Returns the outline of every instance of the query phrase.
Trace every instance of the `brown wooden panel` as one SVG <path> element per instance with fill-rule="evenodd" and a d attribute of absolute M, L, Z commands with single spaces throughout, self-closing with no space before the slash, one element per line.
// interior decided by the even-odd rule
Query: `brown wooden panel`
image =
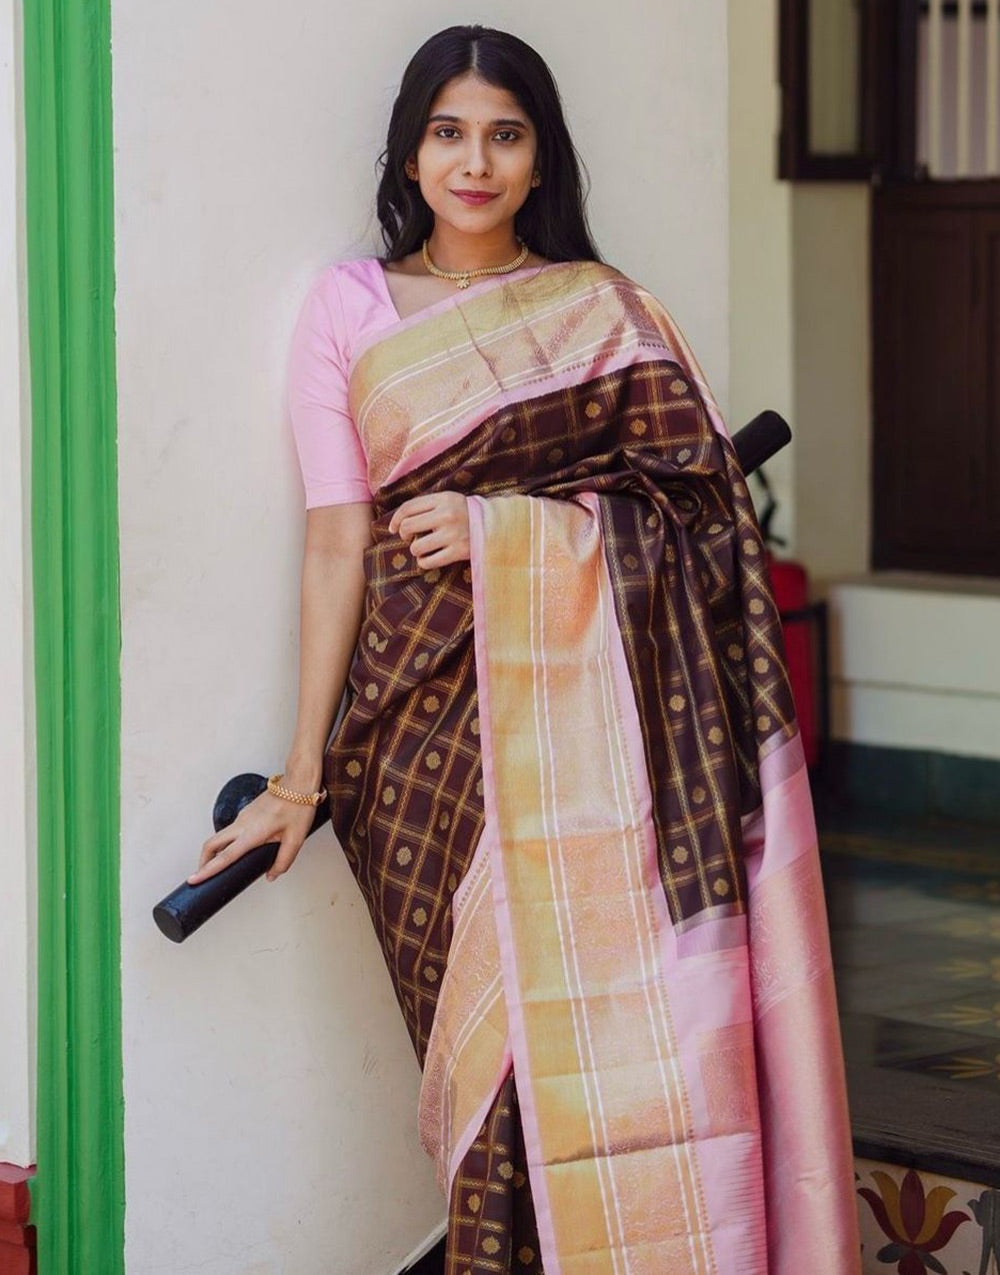
<path fill-rule="evenodd" d="M 973 295 L 972 299 L 974 364 L 981 370 L 976 378 L 973 421 L 980 427 L 973 434 L 973 455 L 983 458 L 981 466 L 973 464 L 970 480 L 972 502 L 977 512 L 976 521 L 988 526 L 987 543 L 992 545 L 996 558 L 1000 560 L 1000 209 L 990 210 L 978 209 L 973 214 Z M 1000 563 L 994 570 L 1000 574 Z"/>
<path fill-rule="evenodd" d="M 911 187 L 883 186 L 873 192 L 873 567 L 1000 575 L 1000 523 L 997 516 L 1000 479 L 997 454 L 1000 396 L 996 373 L 998 320 L 1000 313 L 1000 212 L 981 203 L 981 191 L 964 205 L 955 182 L 949 198 L 922 199 Z"/>

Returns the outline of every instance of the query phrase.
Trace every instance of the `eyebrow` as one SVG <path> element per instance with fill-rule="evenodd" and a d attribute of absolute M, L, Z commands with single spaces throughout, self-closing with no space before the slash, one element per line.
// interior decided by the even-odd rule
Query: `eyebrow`
<path fill-rule="evenodd" d="M 503 125 L 527 128 L 527 124 L 524 120 L 516 118 L 501 118 L 490 121 L 490 126 L 495 127 Z M 428 123 L 432 123 L 436 121 L 443 121 L 451 123 L 463 123 L 460 117 L 448 114 L 439 113 L 429 117 Z"/>

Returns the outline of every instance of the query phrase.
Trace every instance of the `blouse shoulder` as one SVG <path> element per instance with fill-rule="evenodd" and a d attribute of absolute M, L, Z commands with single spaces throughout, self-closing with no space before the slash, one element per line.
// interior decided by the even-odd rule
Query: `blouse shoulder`
<path fill-rule="evenodd" d="M 351 349 L 350 315 L 341 291 L 345 262 L 333 261 L 321 269 L 311 281 L 302 300 L 293 331 L 288 361 L 287 403 L 302 472 L 307 506 L 371 499 L 365 454 L 350 413 L 348 398 L 348 373 Z"/>

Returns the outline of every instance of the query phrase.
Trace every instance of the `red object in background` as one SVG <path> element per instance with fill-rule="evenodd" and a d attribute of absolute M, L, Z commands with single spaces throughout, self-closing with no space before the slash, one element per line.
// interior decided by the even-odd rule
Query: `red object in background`
<path fill-rule="evenodd" d="M 808 579 L 804 567 L 795 561 L 775 558 L 769 550 L 766 556 L 772 591 L 782 619 L 782 628 L 789 677 L 807 766 L 813 767 L 819 759 L 820 743 L 813 647 L 812 618 L 805 610 L 808 606 Z"/>
<path fill-rule="evenodd" d="M 28 1180 L 35 1172 L 35 1167 L 25 1168 L 0 1161 L 0 1275 L 36 1275 L 36 1237 L 34 1225 L 29 1223 L 30 1199 Z"/>

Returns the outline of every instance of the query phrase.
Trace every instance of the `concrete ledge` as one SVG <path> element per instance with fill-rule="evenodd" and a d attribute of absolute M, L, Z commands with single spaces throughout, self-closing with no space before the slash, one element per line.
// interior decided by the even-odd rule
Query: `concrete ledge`
<path fill-rule="evenodd" d="M 825 589 L 830 611 L 831 733 L 835 739 L 886 747 L 918 748 L 965 756 L 1000 759 L 1000 580 L 925 575 L 920 573 L 890 572 L 830 581 Z"/>

